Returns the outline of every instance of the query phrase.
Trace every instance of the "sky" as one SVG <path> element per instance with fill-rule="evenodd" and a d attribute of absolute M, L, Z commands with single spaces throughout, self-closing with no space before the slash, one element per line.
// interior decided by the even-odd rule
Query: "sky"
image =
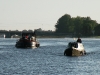
<path fill-rule="evenodd" d="M 53 30 L 54 32 L 55 28 L 55 25 L 60 17 L 61 17 L 66 14 L 68 14 L 72 17 L 76 17 L 78 16 L 83 17 L 87 17 L 87 16 L 91 18 L 92 20 L 96 20 L 98 24 L 99 22 L 100 24 L 100 0 L 0 0 L 0 30 L 32 30 L 41 28 L 43 30 Z"/>

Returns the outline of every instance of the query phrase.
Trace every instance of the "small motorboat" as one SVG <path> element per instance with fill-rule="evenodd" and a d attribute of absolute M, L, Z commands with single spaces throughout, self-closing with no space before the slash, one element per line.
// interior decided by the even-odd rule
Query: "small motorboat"
<path fill-rule="evenodd" d="M 64 55 L 69 56 L 81 56 L 86 54 L 86 52 L 82 43 L 76 42 L 69 42 L 67 48 L 64 52 Z"/>
<path fill-rule="evenodd" d="M 40 43 L 37 41 L 35 32 L 22 32 L 22 37 L 16 42 L 15 47 L 20 48 L 36 48 L 40 46 Z"/>

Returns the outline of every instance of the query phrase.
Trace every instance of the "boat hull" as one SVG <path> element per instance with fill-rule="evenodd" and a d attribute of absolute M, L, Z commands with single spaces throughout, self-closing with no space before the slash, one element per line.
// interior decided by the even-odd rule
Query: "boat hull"
<path fill-rule="evenodd" d="M 86 51 L 85 50 L 79 51 L 81 50 L 71 49 L 67 49 L 64 51 L 64 55 L 69 56 L 81 56 L 86 54 Z"/>
<path fill-rule="evenodd" d="M 68 44 L 68 48 L 66 50 L 65 48 L 64 55 L 69 56 L 81 56 L 86 54 L 86 52 L 84 48 L 82 43 L 79 43 L 73 42 Z"/>
<path fill-rule="evenodd" d="M 21 41 L 23 42 L 18 41 L 18 43 L 17 41 L 15 47 L 20 48 L 36 48 L 40 46 L 41 45 L 37 42 L 25 42 Z"/>

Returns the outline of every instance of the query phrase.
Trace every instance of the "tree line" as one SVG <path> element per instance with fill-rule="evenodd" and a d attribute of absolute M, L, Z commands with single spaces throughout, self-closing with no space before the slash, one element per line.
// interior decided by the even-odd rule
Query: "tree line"
<path fill-rule="evenodd" d="M 54 32 L 49 30 L 47 31 L 45 31 L 40 28 L 41 29 L 29 30 L 24 30 L 20 31 L 16 30 L 11 31 L 13 30 L 6 31 L 8 30 L 0 30 L 0 37 L 2 35 L 6 35 L 6 38 L 11 38 L 11 36 L 16 35 L 20 36 L 21 37 L 23 32 L 32 32 L 32 34 L 35 30 L 37 36 L 40 37 L 55 36 Z"/>
<path fill-rule="evenodd" d="M 55 31 L 50 30 L 46 31 L 42 30 L 41 28 L 37 29 L 35 29 L 37 35 L 41 37 L 48 36 L 46 37 L 50 36 L 49 37 L 55 36 L 53 37 L 57 36 L 57 37 L 61 36 L 59 37 L 64 36 L 72 37 L 83 36 L 100 36 L 100 24 L 95 21 L 97 20 L 93 20 L 89 17 L 82 17 L 78 16 L 76 17 L 72 17 L 68 14 L 66 14 L 64 15 L 58 19 L 57 23 L 55 25 Z M 0 35 L 3 34 L 5 34 L 8 38 L 15 34 L 19 35 L 20 37 L 22 32 L 22 31 L 26 31 L 31 32 L 35 30 L 24 30 L 20 31 L 16 30 L 14 31 L 8 30 L 10 31 L 4 30 L 0 30 Z"/>
<path fill-rule="evenodd" d="M 98 35 L 96 36 L 100 35 L 100 24 L 97 23 L 96 20 L 93 20 L 89 17 L 82 17 L 78 16 L 76 17 L 72 17 L 68 14 L 66 14 L 64 15 L 58 19 L 58 20 L 55 26 L 56 30 L 54 31 L 57 33 L 64 33 L 73 34 L 73 36 L 87 36 Z"/>

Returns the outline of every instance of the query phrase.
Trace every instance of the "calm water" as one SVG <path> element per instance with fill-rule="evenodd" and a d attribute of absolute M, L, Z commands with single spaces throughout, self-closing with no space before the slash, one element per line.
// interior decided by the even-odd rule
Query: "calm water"
<path fill-rule="evenodd" d="M 90 38 L 82 38 L 83 43 L 86 51 L 88 55 L 76 57 L 72 57 L 64 56 L 63 53 L 67 46 L 68 42 L 73 41 L 74 41 L 73 38 L 44 38 L 46 39 L 41 38 L 43 39 L 38 39 L 41 45 L 41 47 L 34 49 L 19 49 L 15 48 L 15 43 L 17 39 L 0 39 L 0 75 L 100 75 L 100 39 Z"/>

